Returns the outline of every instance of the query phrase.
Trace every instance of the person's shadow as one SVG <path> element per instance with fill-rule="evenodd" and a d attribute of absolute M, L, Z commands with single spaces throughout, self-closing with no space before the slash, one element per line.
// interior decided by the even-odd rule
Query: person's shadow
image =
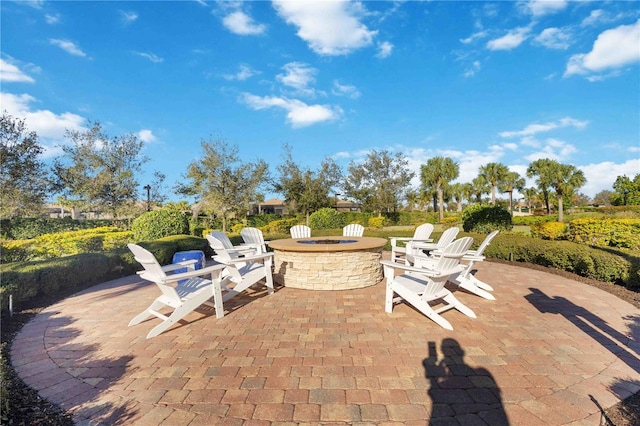
<path fill-rule="evenodd" d="M 503 406 L 500 390 L 489 371 L 484 368 L 472 368 L 464 363 L 464 351 L 455 339 L 447 338 L 441 342 L 441 351 L 444 356 L 439 362 L 435 342 L 429 342 L 429 356 L 423 360 L 425 375 L 430 381 L 430 388 L 428 394 L 432 401 L 432 410 L 428 425 L 473 424 L 486 424 L 494 426 L 510 425 Z"/>

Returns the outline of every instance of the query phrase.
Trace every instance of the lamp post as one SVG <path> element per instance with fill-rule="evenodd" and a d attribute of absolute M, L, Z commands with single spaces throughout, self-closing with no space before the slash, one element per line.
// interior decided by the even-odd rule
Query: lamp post
<path fill-rule="evenodd" d="M 338 210 L 338 203 L 337 205 L 338 200 L 338 196 L 343 195 L 339 193 L 335 193 L 334 195 L 335 201 L 335 208 L 337 212 Z"/>
<path fill-rule="evenodd" d="M 151 186 L 147 184 L 142 188 L 145 189 L 147 192 L 147 212 L 149 212 L 151 208 L 150 192 Z"/>

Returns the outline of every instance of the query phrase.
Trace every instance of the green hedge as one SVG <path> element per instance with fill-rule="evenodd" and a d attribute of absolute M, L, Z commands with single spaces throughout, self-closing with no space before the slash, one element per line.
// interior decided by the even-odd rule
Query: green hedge
<path fill-rule="evenodd" d="M 122 231 L 121 228 L 105 226 L 96 228 L 40 235 L 35 238 L 27 240 L 14 240 L 0 241 L 0 262 L 5 263 L 48 259 L 90 252 L 100 252 L 106 250 L 118 248 L 126 248 L 127 243 L 133 241 L 133 233 L 129 231 Z"/>
<path fill-rule="evenodd" d="M 104 220 L 100 219 L 82 220 L 75 220 L 68 217 L 64 218 L 24 218 L 4 219 L 0 220 L 0 232 L 3 239 L 10 240 L 24 240 L 36 238 L 41 235 L 60 232 L 81 230 L 107 226 L 116 226 L 122 230 L 130 229 L 127 220 Z"/>
<path fill-rule="evenodd" d="M 618 250 L 611 248 L 601 248 L 589 246 L 568 241 L 549 241 L 517 235 L 499 234 L 484 252 L 486 256 L 500 259 L 531 263 L 563 270 L 600 281 L 625 285 L 628 288 L 640 288 L 640 257 L 637 252 Z M 475 238 L 476 244 L 480 240 Z"/>
<path fill-rule="evenodd" d="M 640 219 L 577 219 L 570 222 L 567 233 L 567 239 L 575 242 L 588 244 L 600 247 L 605 247 L 609 246 L 614 247 L 628 248 L 634 250 L 640 250 Z"/>
<path fill-rule="evenodd" d="M 7 306 L 9 293 L 13 296 L 13 302 L 16 307 L 29 302 L 36 297 L 44 295 L 57 295 L 63 290 L 65 295 L 73 291 L 79 291 L 99 283 L 120 277 L 130 275 L 141 269 L 140 265 L 136 262 L 128 249 L 116 249 L 101 253 L 87 253 L 39 261 L 19 262 L 9 263 L 0 265 L 0 271 L 2 278 L 0 285 L 0 305 L 4 310 Z M 205 239 L 184 235 L 167 237 L 159 240 L 148 242 L 143 242 L 139 244 L 154 253 L 160 264 L 167 264 L 171 262 L 174 253 L 178 251 L 197 250 L 203 250 L 208 259 L 213 253 Z"/>

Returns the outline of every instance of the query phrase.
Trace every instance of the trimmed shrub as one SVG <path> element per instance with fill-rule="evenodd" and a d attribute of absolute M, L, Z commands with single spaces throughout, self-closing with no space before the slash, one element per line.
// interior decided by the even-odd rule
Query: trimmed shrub
<path fill-rule="evenodd" d="M 123 231 L 115 227 L 101 227 L 91 229 L 45 234 L 29 240 L 2 241 L 1 245 L 0 259 L 4 262 L 26 261 L 60 257 L 90 252 L 96 252 L 119 247 L 125 247 L 127 243 L 132 241 L 134 234 L 130 231 Z"/>
<path fill-rule="evenodd" d="M 567 224 L 561 222 L 557 222 L 544 222 L 538 223 L 531 225 L 530 230 L 532 237 L 544 239 L 549 240 L 555 240 L 566 239 L 566 233 L 568 228 Z"/>
<path fill-rule="evenodd" d="M 504 207 L 480 204 L 473 204 L 468 206 L 464 209 L 462 214 L 463 230 L 466 232 L 473 232 L 487 234 L 495 230 L 508 231 L 512 229 L 511 215 Z"/>
<path fill-rule="evenodd" d="M 99 283 L 120 277 L 133 274 L 142 268 L 128 249 L 117 249 L 99 253 L 87 253 L 45 260 L 24 262 L 17 262 L 0 265 L 0 271 L 2 278 L 0 285 L 0 305 L 6 309 L 9 294 L 11 294 L 15 305 L 25 304 L 35 297 L 43 295 L 70 294 Z M 213 253 L 205 239 L 185 235 L 168 237 L 158 240 L 139 244 L 154 253 L 160 264 L 167 264 L 172 261 L 173 255 L 176 251 L 203 250 L 209 258 Z"/>
<path fill-rule="evenodd" d="M 342 228 L 345 224 L 344 220 L 344 216 L 335 210 L 331 208 L 322 208 L 310 215 L 309 221 L 311 229 L 337 229 Z"/>
<path fill-rule="evenodd" d="M 185 214 L 179 211 L 175 210 L 162 209 L 144 213 L 133 221 L 132 226 L 135 241 L 141 241 L 154 240 L 172 235 L 180 235 L 189 233 L 189 222 Z"/>
<path fill-rule="evenodd" d="M 369 218 L 367 226 L 372 229 L 381 229 L 383 228 L 385 224 L 386 218 L 382 216 L 383 217 L 375 217 Z"/>
<path fill-rule="evenodd" d="M 79 220 L 75 220 L 68 217 L 63 218 L 24 218 L 4 219 L 0 220 L 0 226 L 2 238 L 10 240 L 23 240 L 32 239 L 45 234 L 96 228 L 116 226 L 124 230 L 128 228 L 127 222 L 123 220 L 105 220 L 101 219 Z"/>
<path fill-rule="evenodd" d="M 621 251 L 592 247 L 567 241 L 547 241 L 529 237 L 499 234 L 485 252 L 486 256 L 500 259 L 525 262 L 563 270 L 600 281 L 622 284 L 629 288 L 640 288 L 640 257 Z"/>
<path fill-rule="evenodd" d="M 629 248 L 635 250 L 640 250 L 640 219 L 590 219 L 577 219 L 570 222 L 567 238 L 571 241 L 588 244 L 601 247 L 612 247 Z"/>
<path fill-rule="evenodd" d="M 286 219 L 278 220 L 271 222 L 267 225 L 260 228 L 264 234 L 268 235 L 279 234 L 289 234 L 291 227 L 300 223 L 297 218 Z"/>

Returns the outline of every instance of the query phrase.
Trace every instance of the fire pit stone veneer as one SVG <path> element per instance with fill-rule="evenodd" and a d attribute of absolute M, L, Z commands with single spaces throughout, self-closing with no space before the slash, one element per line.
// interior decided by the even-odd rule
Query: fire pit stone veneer
<path fill-rule="evenodd" d="M 274 251 L 275 281 L 287 287 L 314 290 L 341 290 L 361 288 L 377 284 L 382 280 L 382 268 L 380 262 L 382 254 L 382 248 L 386 243 L 386 239 L 366 237 L 318 237 L 314 238 L 276 240 L 269 243 Z"/>

